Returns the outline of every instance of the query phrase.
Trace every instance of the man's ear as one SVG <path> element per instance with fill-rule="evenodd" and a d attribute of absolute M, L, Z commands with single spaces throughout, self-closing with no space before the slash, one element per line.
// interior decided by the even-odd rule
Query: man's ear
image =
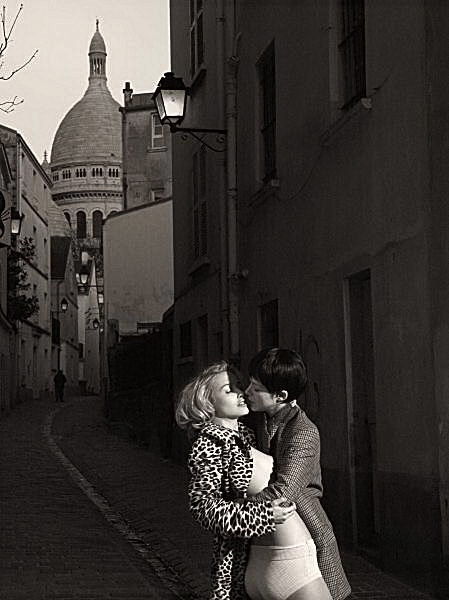
<path fill-rule="evenodd" d="M 284 390 L 279 391 L 281 392 L 276 393 L 275 397 L 277 402 L 279 403 L 286 402 L 288 398 L 288 391 Z"/>

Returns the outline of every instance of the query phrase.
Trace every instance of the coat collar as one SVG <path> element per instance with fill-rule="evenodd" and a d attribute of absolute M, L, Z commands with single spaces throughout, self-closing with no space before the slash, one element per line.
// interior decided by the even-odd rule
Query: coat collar
<path fill-rule="evenodd" d="M 296 403 L 288 402 L 271 417 L 265 413 L 267 431 L 271 439 L 274 436 L 280 425 L 280 424 L 288 421 L 292 418 L 301 410 Z"/>
<path fill-rule="evenodd" d="M 226 444 L 230 443 L 235 438 L 245 441 L 248 441 L 249 434 L 248 429 L 242 422 L 238 422 L 238 432 L 212 422 L 208 422 L 201 428 L 201 435 L 206 435 L 211 438 Z"/>

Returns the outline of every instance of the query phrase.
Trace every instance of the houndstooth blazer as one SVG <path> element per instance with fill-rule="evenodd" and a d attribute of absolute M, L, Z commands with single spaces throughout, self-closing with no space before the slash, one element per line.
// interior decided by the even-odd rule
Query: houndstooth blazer
<path fill-rule="evenodd" d="M 320 436 L 317 428 L 297 405 L 288 404 L 271 418 L 259 414 L 256 427 L 257 444 L 260 450 L 271 454 L 274 458 L 274 470 L 270 485 L 257 495 L 256 499 L 272 499 L 284 496 L 296 503 L 298 513 L 304 521 L 314 540 L 317 550 L 318 563 L 323 577 L 334 600 L 342 600 L 350 594 L 351 589 L 343 568 L 337 543 L 332 526 L 319 500 L 323 493 L 320 462 Z"/>

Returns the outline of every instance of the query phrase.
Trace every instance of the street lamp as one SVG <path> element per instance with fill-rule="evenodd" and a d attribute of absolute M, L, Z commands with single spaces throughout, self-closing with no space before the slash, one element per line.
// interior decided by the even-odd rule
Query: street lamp
<path fill-rule="evenodd" d="M 169 124 L 172 132 L 177 131 L 177 127 L 183 120 L 185 116 L 186 102 L 188 91 L 181 77 L 175 77 L 173 72 L 166 72 L 160 80 L 153 97 L 162 125 Z"/>
<path fill-rule="evenodd" d="M 202 133 L 214 133 L 222 136 L 226 133 L 226 129 L 194 128 L 179 127 L 185 117 L 187 96 L 189 92 L 181 77 L 176 77 L 173 72 L 166 72 L 160 80 L 155 92 L 152 97 L 155 103 L 158 114 L 162 125 L 168 124 L 170 128 L 171 133 L 183 132 L 191 135 L 207 147 L 214 151 L 219 152 L 224 150 L 215 148 L 207 143 L 200 137 L 195 134 Z M 224 142 L 223 138 L 217 138 L 217 141 Z"/>
<path fill-rule="evenodd" d="M 83 265 L 80 270 L 79 276 L 80 278 L 80 282 L 82 285 L 86 285 L 88 281 L 89 275 L 89 271 L 88 267 Z"/>
<path fill-rule="evenodd" d="M 61 301 L 60 306 L 63 313 L 65 313 L 68 309 L 68 302 L 65 297 Z"/>
<path fill-rule="evenodd" d="M 11 207 L 11 234 L 16 235 L 18 236 L 20 233 L 22 222 L 24 218 L 24 215 L 19 212 L 15 207 Z"/>

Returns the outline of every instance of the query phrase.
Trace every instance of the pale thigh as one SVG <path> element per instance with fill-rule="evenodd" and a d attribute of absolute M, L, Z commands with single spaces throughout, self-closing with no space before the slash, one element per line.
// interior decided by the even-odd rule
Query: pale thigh
<path fill-rule="evenodd" d="M 326 584 L 323 578 L 322 577 L 315 579 L 290 595 L 286 600 L 332 600 L 332 597 Z"/>
<path fill-rule="evenodd" d="M 252 600 L 300 600 L 304 599 L 319 600 L 327 600 L 331 596 L 314 596 L 296 595 L 298 591 L 305 590 L 310 586 L 310 593 L 323 587 L 326 592 L 327 590 L 318 567 L 314 542 L 310 539 L 303 543 L 293 547 L 251 546 L 245 577 L 245 585 L 247 593 Z M 314 583 L 321 580 L 322 584 Z"/>

